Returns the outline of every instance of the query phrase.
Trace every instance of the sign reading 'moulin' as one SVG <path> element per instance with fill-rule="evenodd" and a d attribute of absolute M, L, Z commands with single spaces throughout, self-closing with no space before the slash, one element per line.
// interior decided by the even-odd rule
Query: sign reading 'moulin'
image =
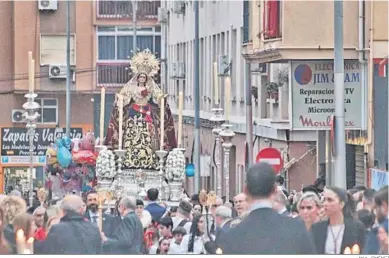
<path fill-rule="evenodd" d="M 29 136 L 26 128 L 12 128 L 2 127 L 1 130 L 1 156 L 29 156 Z M 34 156 L 46 156 L 46 151 L 50 144 L 55 142 L 56 139 L 60 138 L 66 134 L 65 129 L 61 128 L 36 128 L 34 140 Z M 70 138 L 82 138 L 82 128 L 71 128 Z"/>
<path fill-rule="evenodd" d="M 331 127 L 331 116 L 335 114 L 335 95 L 333 61 L 323 61 L 291 62 L 292 73 L 291 78 L 292 110 L 291 114 L 292 128 L 295 130 L 329 130 Z M 345 123 L 346 129 L 362 129 L 362 109 L 364 108 L 362 104 L 362 94 L 361 70 L 358 60 L 348 60 L 344 62 L 344 75 L 345 97 L 344 101 L 345 111 Z"/>

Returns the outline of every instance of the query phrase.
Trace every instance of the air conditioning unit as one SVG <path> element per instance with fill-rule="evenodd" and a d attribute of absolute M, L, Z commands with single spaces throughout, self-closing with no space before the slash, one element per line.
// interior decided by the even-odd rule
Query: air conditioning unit
<path fill-rule="evenodd" d="M 67 67 L 64 65 L 50 65 L 49 68 L 49 78 L 52 79 L 66 79 L 67 75 L 66 70 L 67 72 Z"/>
<path fill-rule="evenodd" d="M 167 23 L 168 21 L 168 13 L 166 9 L 164 8 L 160 8 L 162 7 L 158 8 L 158 21 L 161 23 Z"/>
<path fill-rule="evenodd" d="M 218 57 L 218 74 L 221 75 L 228 75 L 229 71 L 229 67 L 230 63 L 227 55 L 222 55 Z"/>
<path fill-rule="evenodd" d="M 173 12 L 174 13 L 179 14 L 183 14 L 185 10 L 185 5 L 184 1 L 180 0 L 176 0 L 178 1 L 174 1 Z"/>
<path fill-rule="evenodd" d="M 58 0 L 39 0 L 38 3 L 38 9 L 41 10 L 57 10 L 58 6 Z"/>
<path fill-rule="evenodd" d="M 177 63 L 173 63 L 171 64 L 171 68 L 170 77 L 173 78 L 177 78 L 178 72 L 178 70 Z"/>
<path fill-rule="evenodd" d="M 24 110 L 14 109 L 12 111 L 12 122 L 15 123 L 23 123 L 25 122 L 25 118 L 23 114 L 27 111 Z"/>
<path fill-rule="evenodd" d="M 177 77 L 180 78 L 185 78 L 185 63 L 183 62 L 179 62 L 177 65 Z"/>

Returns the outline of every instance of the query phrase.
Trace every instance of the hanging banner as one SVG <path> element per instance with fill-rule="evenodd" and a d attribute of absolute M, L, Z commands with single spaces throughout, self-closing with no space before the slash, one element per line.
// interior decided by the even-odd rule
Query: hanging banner
<path fill-rule="evenodd" d="M 333 61 L 323 61 L 291 62 L 291 102 L 292 110 L 291 114 L 292 130 L 330 130 L 331 126 L 331 116 L 335 114 L 335 95 Z M 362 104 L 362 93 L 361 70 L 358 60 L 346 60 L 344 63 L 344 75 L 345 97 L 344 101 L 345 115 L 345 123 L 346 129 L 352 129 L 354 130 L 362 128 L 362 109 L 364 108 Z"/>

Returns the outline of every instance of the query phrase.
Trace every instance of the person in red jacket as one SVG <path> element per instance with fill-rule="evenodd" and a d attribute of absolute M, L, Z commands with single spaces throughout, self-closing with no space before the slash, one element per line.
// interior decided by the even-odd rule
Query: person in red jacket
<path fill-rule="evenodd" d="M 35 231 L 34 238 L 37 240 L 42 241 L 46 239 L 47 232 L 46 231 L 46 225 L 48 218 L 46 211 L 46 209 L 42 206 L 40 206 L 36 208 L 33 213 L 35 223 L 37 227 L 37 230 Z"/>

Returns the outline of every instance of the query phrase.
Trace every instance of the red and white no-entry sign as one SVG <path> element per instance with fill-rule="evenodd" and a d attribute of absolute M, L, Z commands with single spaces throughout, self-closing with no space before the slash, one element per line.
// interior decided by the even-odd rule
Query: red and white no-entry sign
<path fill-rule="evenodd" d="M 274 169 L 277 174 L 280 173 L 280 172 L 283 167 L 283 162 L 280 151 L 274 148 L 264 148 L 266 149 L 262 149 L 257 155 L 256 158 L 256 162 L 264 162 L 270 164 Z"/>

